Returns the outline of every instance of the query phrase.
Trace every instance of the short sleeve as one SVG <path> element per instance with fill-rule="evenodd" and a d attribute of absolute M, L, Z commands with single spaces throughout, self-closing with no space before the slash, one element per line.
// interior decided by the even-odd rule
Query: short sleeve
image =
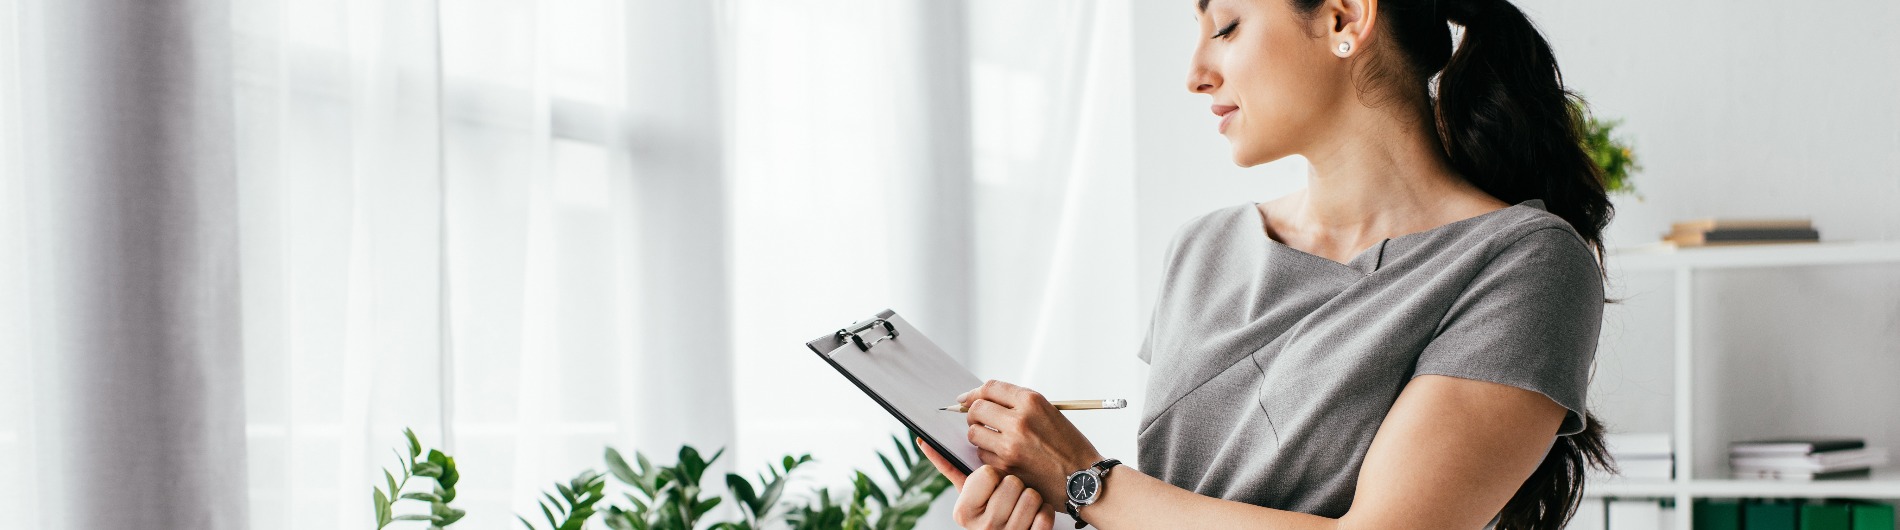
<path fill-rule="evenodd" d="M 1164 313 L 1163 304 L 1170 298 L 1166 287 L 1172 284 L 1172 279 L 1183 241 L 1202 225 L 1211 214 L 1207 214 L 1189 221 L 1178 227 L 1171 237 L 1163 257 L 1161 267 L 1159 291 L 1154 300 L 1154 305 L 1151 309 L 1150 325 L 1136 356 L 1145 364 L 1152 364 L 1152 350 L 1156 335 L 1160 330 Z"/>
<path fill-rule="evenodd" d="M 1421 351 L 1413 376 L 1432 374 L 1500 383 L 1539 392 L 1569 410 L 1557 434 L 1579 433 L 1585 427 L 1583 414 L 1590 369 L 1598 344 L 1604 301 L 1604 286 L 1595 257 L 1583 241 L 1565 227 L 1538 228 L 1504 247 L 1480 269 L 1465 290 L 1454 301 L 1431 342 Z"/>

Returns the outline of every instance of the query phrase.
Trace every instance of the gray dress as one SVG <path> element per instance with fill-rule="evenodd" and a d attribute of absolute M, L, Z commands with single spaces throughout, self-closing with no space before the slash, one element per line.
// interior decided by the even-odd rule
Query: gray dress
<path fill-rule="evenodd" d="M 1434 374 L 1501 383 L 1542 393 L 1569 410 L 1559 431 L 1566 435 L 1581 431 L 1587 381 L 1598 340 L 1604 295 L 1595 254 L 1564 220 L 1544 210 L 1542 200 L 1532 200 L 1471 218 L 1382 241 L 1344 264 L 1288 247 L 1268 237 L 1253 203 L 1221 209 L 1186 223 L 1172 240 L 1151 327 L 1139 354 L 1151 367 L 1137 445 L 1143 471 L 1198 494 L 1335 518 L 1350 508 L 1359 469 L 1376 431 L 1404 386 L 1416 375 Z"/>

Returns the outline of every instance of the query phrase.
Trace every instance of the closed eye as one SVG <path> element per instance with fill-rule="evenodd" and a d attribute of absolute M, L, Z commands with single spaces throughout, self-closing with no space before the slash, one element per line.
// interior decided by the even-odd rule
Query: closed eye
<path fill-rule="evenodd" d="M 1221 29 L 1212 36 L 1212 38 L 1220 38 L 1228 36 L 1237 26 L 1238 22 L 1237 20 L 1230 23 Z"/>

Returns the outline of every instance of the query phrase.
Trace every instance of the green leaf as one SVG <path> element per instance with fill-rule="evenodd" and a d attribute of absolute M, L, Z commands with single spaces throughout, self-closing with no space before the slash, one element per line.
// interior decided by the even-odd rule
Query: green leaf
<path fill-rule="evenodd" d="M 877 456 L 883 466 L 892 478 L 894 483 L 901 484 L 904 482 L 904 477 L 898 473 L 895 466 L 891 462 L 881 451 Z"/>
<path fill-rule="evenodd" d="M 723 500 L 723 497 L 712 497 L 702 500 L 693 506 L 693 511 L 695 516 L 703 514 L 715 507 Z"/>
<path fill-rule="evenodd" d="M 435 495 L 423 492 L 414 492 L 401 495 L 401 499 L 407 499 L 418 500 L 433 503 L 438 503 L 445 502 Z"/>
<path fill-rule="evenodd" d="M 889 503 L 885 494 L 868 476 L 861 472 L 856 472 L 856 482 L 861 490 L 860 497 L 867 494 L 878 502 L 882 506 L 888 506 Z"/>
<path fill-rule="evenodd" d="M 910 464 L 913 460 L 910 451 L 914 450 L 909 446 L 912 444 L 907 444 L 893 435 L 891 439 L 894 445 L 897 449 L 899 458 L 904 461 L 906 465 Z M 920 452 L 921 449 L 914 449 Z"/>
<path fill-rule="evenodd" d="M 438 450 L 431 449 L 429 452 L 429 461 L 443 468 L 441 474 L 436 481 L 445 488 L 453 488 L 455 484 L 459 481 L 459 477 L 453 457 L 445 455 Z"/>
<path fill-rule="evenodd" d="M 395 520 L 404 521 L 429 521 L 433 522 L 435 519 L 433 515 L 419 514 L 409 514 L 396 517 Z"/>
<path fill-rule="evenodd" d="M 399 493 L 401 488 L 392 474 L 385 469 L 384 471 L 389 494 L 393 495 Z"/>
<path fill-rule="evenodd" d="M 604 459 L 607 465 L 609 473 L 622 482 L 629 485 L 637 484 L 640 480 L 639 475 L 635 473 L 618 451 L 610 447 L 605 450 Z"/>
<path fill-rule="evenodd" d="M 374 505 L 379 529 L 388 524 L 390 512 L 389 500 L 385 493 L 379 488 L 374 488 Z"/>
<path fill-rule="evenodd" d="M 744 508 L 756 518 L 762 516 L 762 507 L 749 481 L 737 474 L 727 473 L 726 478 L 729 491 L 741 504 Z"/>
<path fill-rule="evenodd" d="M 555 516 L 546 503 L 541 503 L 540 505 L 543 512 L 550 525 L 550 528 L 558 528 L 560 523 Z"/>
<path fill-rule="evenodd" d="M 407 440 L 411 459 L 421 455 L 422 447 L 412 429 L 405 428 L 404 433 Z"/>

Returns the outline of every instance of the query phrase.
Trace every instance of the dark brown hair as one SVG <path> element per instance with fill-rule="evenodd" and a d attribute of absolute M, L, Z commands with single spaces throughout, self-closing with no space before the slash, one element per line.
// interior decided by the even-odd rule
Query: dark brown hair
<path fill-rule="evenodd" d="M 1512 204 L 1540 198 L 1548 211 L 1566 220 L 1603 260 L 1602 232 L 1614 214 L 1598 168 L 1580 145 L 1581 103 L 1564 85 L 1550 45 L 1523 12 L 1507 0 L 1388 0 L 1378 3 L 1380 24 L 1390 44 L 1354 58 L 1364 59 L 1361 95 L 1379 92 L 1370 88 L 1393 88 L 1425 95 L 1449 164 L 1465 179 L 1499 200 Z M 1614 472 L 1614 465 L 1605 448 L 1603 423 L 1586 410 L 1584 431 L 1559 438 L 1539 466 L 1501 510 L 1496 527 L 1500 530 L 1560 530 L 1572 515 L 1582 494 L 1587 464 Z M 1296 12 L 1312 16 L 1324 0 L 1289 0 Z M 1462 27 L 1461 40 L 1453 47 L 1451 23 Z M 1430 93 L 1434 77 L 1437 83 L 1435 96 Z"/>

